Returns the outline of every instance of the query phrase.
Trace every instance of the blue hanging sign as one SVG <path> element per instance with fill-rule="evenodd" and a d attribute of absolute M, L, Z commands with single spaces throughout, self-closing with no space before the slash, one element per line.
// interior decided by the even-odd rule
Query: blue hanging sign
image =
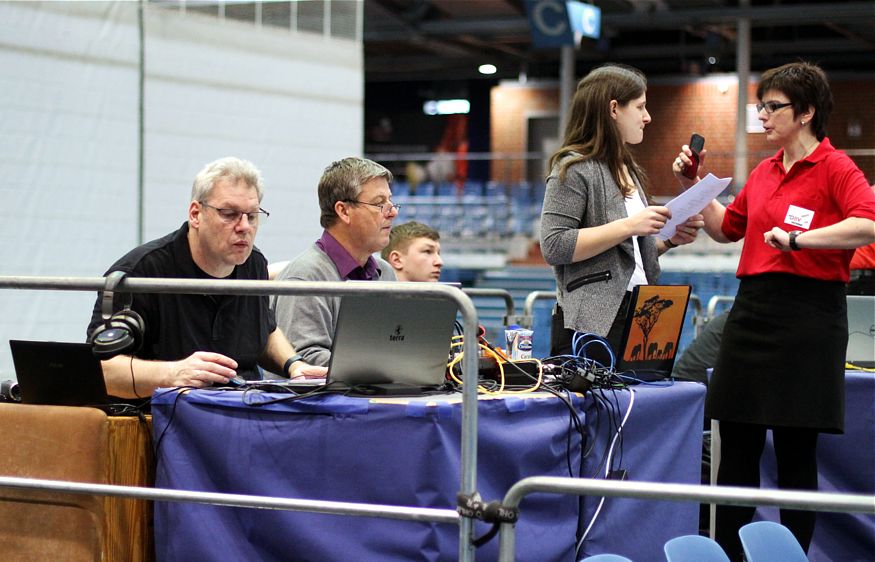
<path fill-rule="evenodd" d="M 526 0 L 526 8 L 531 30 L 533 45 L 536 49 L 554 48 L 576 44 L 574 34 L 569 21 L 567 5 L 565 0 Z"/>
<path fill-rule="evenodd" d="M 596 39 L 600 38 L 600 31 L 601 9 L 595 6 L 577 1 L 570 0 L 566 2 L 570 25 L 573 31 L 581 36 Z"/>

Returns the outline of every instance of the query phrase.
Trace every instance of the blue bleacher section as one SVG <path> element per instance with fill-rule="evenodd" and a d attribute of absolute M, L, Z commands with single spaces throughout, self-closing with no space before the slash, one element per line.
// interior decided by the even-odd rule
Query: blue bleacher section
<path fill-rule="evenodd" d="M 393 201 L 401 206 L 397 222 L 418 221 L 437 229 L 445 239 L 470 239 L 477 238 L 500 239 L 520 234 L 534 236 L 534 226 L 539 218 L 543 199 L 544 184 L 534 186 L 526 182 L 511 184 L 468 181 L 461 184 L 424 182 L 417 185 L 415 191 L 405 181 L 397 181 L 392 184 Z"/>
<path fill-rule="evenodd" d="M 497 288 L 506 290 L 513 296 L 516 314 L 522 314 L 526 297 L 533 291 L 556 291 L 556 285 L 551 268 L 544 266 L 511 266 L 502 270 L 481 272 L 474 283 L 474 287 Z M 688 284 L 692 286 L 692 291 L 701 299 L 703 315 L 709 299 L 716 295 L 735 296 L 738 286 L 738 281 L 733 272 L 716 272 L 664 271 L 660 278 L 660 284 Z M 486 329 L 488 339 L 494 344 L 503 347 L 505 304 L 500 298 L 476 297 L 473 301 L 480 317 L 480 322 Z M 548 357 L 553 300 L 537 300 L 533 309 L 533 356 L 538 357 Z M 682 351 L 694 338 L 694 308 L 689 306 L 679 347 Z"/>

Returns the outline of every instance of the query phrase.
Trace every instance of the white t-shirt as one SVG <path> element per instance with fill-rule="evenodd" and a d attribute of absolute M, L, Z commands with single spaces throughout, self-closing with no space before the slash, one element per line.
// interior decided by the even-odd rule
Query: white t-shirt
<path fill-rule="evenodd" d="M 634 250 L 635 268 L 626 290 L 631 291 L 635 286 L 648 284 L 646 274 L 643 267 L 643 263 L 638 242 L 638 236 L 632 236 Z M 625 205 L 628 216 L 631 216 L 645 209 L 644 205 L 636 190 L 630 193 L 625 199 Z"/>

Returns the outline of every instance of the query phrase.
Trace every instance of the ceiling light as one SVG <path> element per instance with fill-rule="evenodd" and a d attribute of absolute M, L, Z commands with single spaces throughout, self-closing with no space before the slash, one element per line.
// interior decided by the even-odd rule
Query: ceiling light
<path fill-rule="evenodd" d="M 478 67 L 478 71 L 482 74 L 487 75 L 491 75 L 496 73 L 497 69 L 495 65 L 489 64 L 483 64 Z"/>
<path fill-rule="evenodd" d="M 470 101 L 463 99 L 449 99 L 445 100 L 430 100 L 423 103 L 423 112 L 427 115 L 467 114 L 470 110 Z"/>

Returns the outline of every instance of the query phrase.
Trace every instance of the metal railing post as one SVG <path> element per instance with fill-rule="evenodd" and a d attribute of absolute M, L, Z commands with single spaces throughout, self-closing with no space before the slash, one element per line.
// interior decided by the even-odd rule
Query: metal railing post
<path fill-rule="evenodd" d="M 477 397 L 477 389 L 479 370 L 479 353 L 474 345 L 475 353 L 466 352 L 462 358 L 463 370 L 463 399 L 461 441 L 461 481 L 460 492 L 471 496 L 476 490 L 477 446 L 478 406 Z M 470 298 L 459 291 L 464 298 L 457 300 L 463 319 L 464 342 L 476 342 L 479 328 L 477 312 Z M 459 521 L 460 532 L 459 547 L 459 561 L 468 562 L 475 560 L 475 554 L 473 542 L 474 520 L 468 517 L 461 517 Z"/>
<path fill-rule="evenodd" d="M 698 336 L 707 319 L 701 318 L 702 306 L 702 302 L 698 294 L 692 293 L 688 299 L 694 310 L 692 319 L 694 332 L 694 337 Z"/>
<path fill-rule="evenodd" d="M 508 290 L 496 288 L 463 288 L 462 291 L 471 297 L 494 297 L 503 299 L 505 304 L 505 315 L 503 319 L 504 324 L 508 325 L 515 312 L 515 304 L 512 296 Z"/>
<path fill-rule="evenodd" d="M 720 303 L 733 303 L 735 299 L 735 296 L 715 295 L 709 299 L 706 310 L 706 318 L 710 320 L 710 319 L 714 317 L 716 310 Z"/>
<path fill-rule="evenodd" d="M 527 322 L 527 326 L 520 322 L 520 325 L 525 328 L 531 329 L 533 325 L 533 312 L 536 301 L 541 300 L 555 300 L 557 297 L 557 291 L 543 291 L 537 290 L 529 293 L 526 297 L 524 304 L 523 314 L 520 318 Z"/>

